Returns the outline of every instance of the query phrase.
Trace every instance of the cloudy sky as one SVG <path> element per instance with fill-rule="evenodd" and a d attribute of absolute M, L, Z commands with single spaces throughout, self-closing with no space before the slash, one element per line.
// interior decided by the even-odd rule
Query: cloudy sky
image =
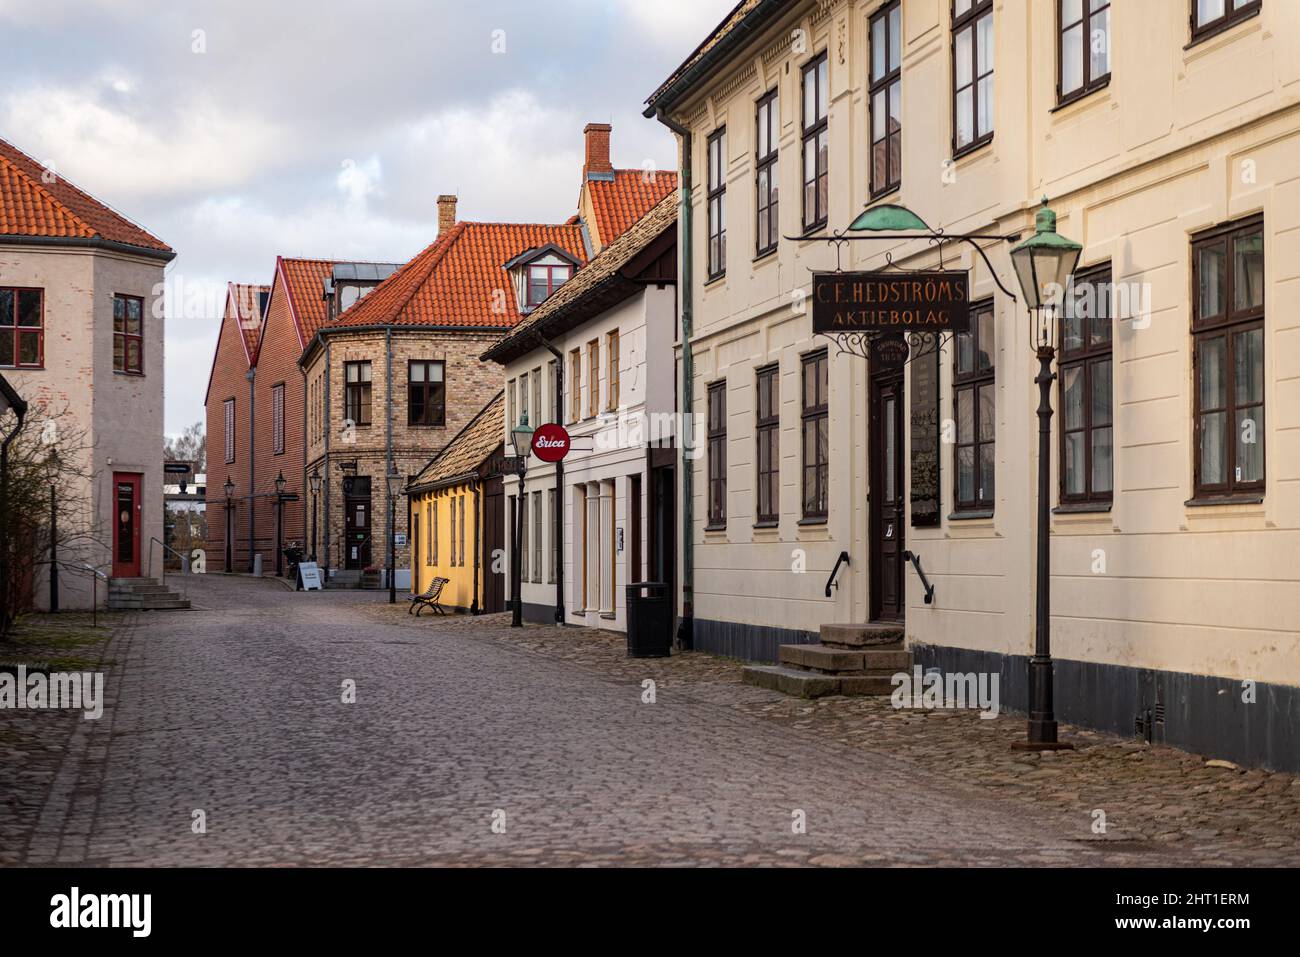
<path fill-rule="evenodd" d="M 166 429 L 170 434 L 203 417 L 203 398 L 226 281 L 270 282 L 276 255 L 404 262 L 434 239 L 438 193 L 458 193 L 460 218 L 496 221 L 561 221 L 575 212 L 586 122 L 613 123 L 613 160 L 619 167 L 674 167 L 673 139 L 662 127 L 639 116 L 644 99 L 734 5 L 734 0 L 476 0 L 9 0 L 0 0 L 0 34 L 6 38 L 0 85 L 0 135 L 168 242 L 180 254 L 169 268 L 169 317 L 166 347 Z M 199 309 L 206 286 L 214 306 Z"/>

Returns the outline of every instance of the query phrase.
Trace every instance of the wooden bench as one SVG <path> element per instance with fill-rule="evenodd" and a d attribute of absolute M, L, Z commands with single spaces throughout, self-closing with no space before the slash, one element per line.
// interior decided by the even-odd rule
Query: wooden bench
<path fill-rule="evenodd" d="M 444 587 L 450 580 L 442 577 L 435 577 L 422 594 L 409 596 L 408 614 L 414 612 L 417 618 L 426 607 L 431 607 L 439 614 L 445 615 L 445 611 L 441 606 L 439 602 L 440 595 Z"/>

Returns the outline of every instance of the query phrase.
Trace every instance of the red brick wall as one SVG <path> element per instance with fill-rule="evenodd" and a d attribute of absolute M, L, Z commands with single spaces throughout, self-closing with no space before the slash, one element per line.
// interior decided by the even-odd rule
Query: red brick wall
<path fill-rule="evenodd" d="M 277 276 L 268 310 L 258 354 L 255 384 L 254 433 L 255 474 L 254 479 L 255 505 L 254 551 L 262 553 L 264 570 L 271 571 L 275 566 L 276 529 L 275 478 L 282 473 L 285 479 L 284 492 L 297 494 L 300 501 L 284 503 L 282 541 L 303 541 L 303 524 L 305 509 L 303 498 L 304 429 L 303 425 L 304 387 L 297 361 L 302 349 L 283 281 Z M 282 454 L 275 454 L 274 437 L 275 429 L 273 391 L 276 385 L 284 386 L 284 440 Z"/>
<path fill-rule="evenodd" d="M 248 550 L 246 505 L 238 500 L 248 492 L 249 449 L 247 360 L 238 319 L 231 303 L 227 301 L 226 314 L 221 325 L 206 403 L 208 451 L 207 458 L 207 515 L 208 527 L 206 559 L 209 571 L 224 570 L 226 539 L 226 508 L 224 486 L 228 476 L 235 485 L 234 526 L 234 570 L 246 571 Z M 235 398 L 235 455 L 233 464 L 226 464 L 225 456 L 224 400 Z"/>

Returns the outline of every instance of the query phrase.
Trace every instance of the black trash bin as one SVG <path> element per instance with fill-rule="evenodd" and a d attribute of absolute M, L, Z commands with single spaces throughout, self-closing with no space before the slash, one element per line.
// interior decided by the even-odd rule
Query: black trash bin
<path fill-rule="evenodd" d="M 668 585 L 656 582 L 642 582 L 626 586 L 628 656 L 635 658 L 666 657 L 671 655 L 673 607 Z"/>

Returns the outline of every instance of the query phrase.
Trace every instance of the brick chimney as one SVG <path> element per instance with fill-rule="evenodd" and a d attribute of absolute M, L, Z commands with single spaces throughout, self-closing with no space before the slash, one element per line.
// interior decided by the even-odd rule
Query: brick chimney
<path fill-rule="evenodd" d="M 585 144 L 584 179 L 612 179 L 614 170 L 610 158 L 611 125 L 602 123 L 589 123 L 584 129 Z"/>
<path fill-rule="evenodd" d="M 457 195 L 444 194 L 439 196 L 437 200 L 438 212 L 438 235 L 441 236 L 456 223 Z"/>

